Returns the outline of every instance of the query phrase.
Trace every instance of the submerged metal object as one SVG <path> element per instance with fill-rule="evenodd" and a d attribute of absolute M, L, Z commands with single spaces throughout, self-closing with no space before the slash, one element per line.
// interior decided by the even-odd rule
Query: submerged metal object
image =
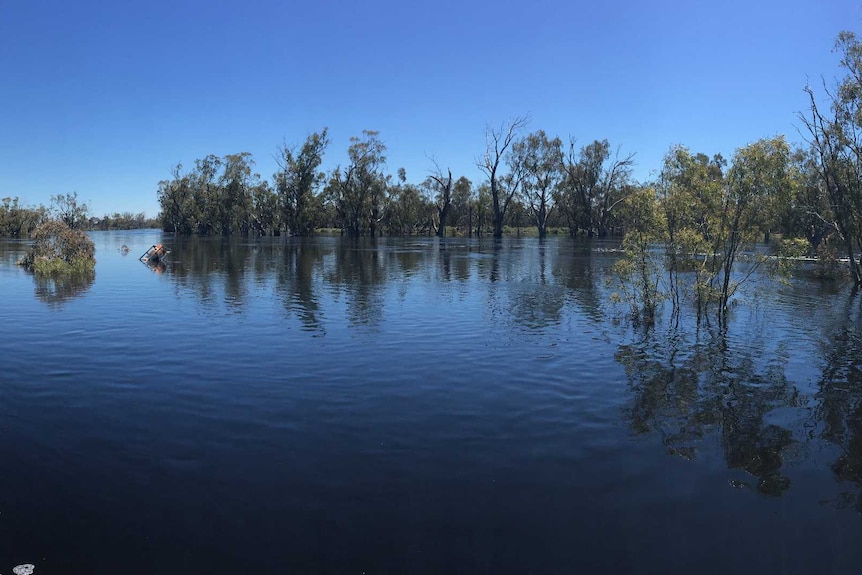
<path fill-rule="evenodd" d="M 155 244 L 146 251 L 139 259 L 145 263 L 157 263 L 163 261 L 169 252 L 163 244 Z"/>

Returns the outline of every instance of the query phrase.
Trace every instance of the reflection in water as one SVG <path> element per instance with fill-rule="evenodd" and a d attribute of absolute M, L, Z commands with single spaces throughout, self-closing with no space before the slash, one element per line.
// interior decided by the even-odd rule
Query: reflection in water
<path fill-rule="evenodd" d="M 830 468 L 839 480 L 851 482 L 858 486 L 854 506 L 862 514 L 862 309 L 857 296 L 848 300 L 842 311 L 847 320 L 843 326 L 840 322 L 838 331 L 823 339 L 822 348 L 825 363 L 819 384 L 817 417 L 822 423 L 822 438 L 841 448 L 841 454 Z"/>
<path fill-rule="evenodd" d="M 67 275 L 49 276 L 34 275 L 35 295 L 41 301 L 51 306 L 60 306 L 73 299 L 82 295 L 88 291 L 95 281 L 95 271 L 91 271 L 84 273 L 79 273 Z"/>
<path fill-rule="evenodd" d="M 284 246 L 283 255 L 273 258 L 276 269 L 276 291 L 280 296 L 288 313 L 296 314 L 305 330 L 310 331 L 322 330 L 322 315 L 318 294 L 319 278 L 322 272 L 324 258 L 329 252 L 318 243 L 308 239 L 298 239 Z M 260 258 L 256 261 L 260 265 L 264 260 Z M 258 268 L 257 271 L 260 275 L 264 271 Z"/>
<path fill-rule="evenodd" d="M 859 297 L 822 293 L 813 281 L 775 287 L 735 308 L 724 334 L 690 324 L 633 331 L 608 319 L 605 274 L 615 255 L 566 239 L 491 242 L 456 238 L 392 240 L 176 238 L 154 232 L 126 235 L 97 233 L 99 285 L 58 313 L 33 300 L 32 278 L 17 267 L 0 267 L 0 313 L 11 327 L 0 337 L 2 458 L 14 472 L 0 476 L 0 527 L 0 554 L 64 559 L 44 567 L 50 572 L 155 572 L 160 561 L 194 572 L 242 572 L 252 556 L 256 572 L 345 572 L 360 566 L 369 572 L 526 572 L 797 573 L 854 573 L 860 562 L 862 463 L 862 332 Z M 172 250 L 164 273 L 157 276 L 116 252 L 121 244 L 146 247 L 163 240 Z"/>
<path fill-rule="evenodd" d="M 524 254 L 523 263 L 526 269 L 518 281 L 513 284 L 511 291 L 513 302 L 511 309 L 515 321 L 522 326 L 534 329 L 541 329 L 560 324 L 566 297 L 565 287 L 556 283 L 551 272 L 555 255 L 545 241 L 533 245 L 532 253 Z"/>
<path fill-rule="evenodd" d="M 636 341 L 619 346 L 616 358 L 625 368 L 633 397 L 624 415 L 634 433 L 659 433 L 669 453 L 691 460 L 718 446 L 728 470 L 743 470 L 754 477 L 753 486 L 764 495 L 780 495 L 792 488 L 787 463 L 796 460 L 802 453 L 820 450 L 816 445 L 824 440 L 842 451 L 830 467 L 837 479 L 855 484 L 854 506 L 862 513 L 862 324 L 858 300 L 854 297 L 844 310 L 821 309 L 821 321 L 803 316 L 799 321 L 809 329 L 823 329 L 823 374 L 814 393 L 803 392 L 804 387 L 787 379 L 786 365 L 790 357 L 778 326 L 748 322 L 756 329 L 742 333 L 713 331 L 694 328 L 692 332 L 673 327 L 666 332 L 647 330 L 635 335 Z M 747 487 L 747 481 L 731 479 L 733 487 Z M 836 324 L 841 326 L 837 335 L 829 334 Z"/>
<path fill-rule="evenodd" d="M 624 420 L 637 434 L 660 434 L 669 454 L 694 460 L 717 448 L 735 487 L 749 487 L 763 494 L 781 495 L 793 487 L 792 472 L 787 468 L 816 441 L 827 442 L 841 451 L 829 465 L 836 478 L 854 485 L 853 502 L 862 512 L 862 499 L 856 499 L 862 480 L 862 332 L 858 299 L 833 293 L 822 296 L 805 287 L 807 300 L 791 301 L 787 304 L 798 325 L 778 329 L 764 313 L 741 318 L 724 333 L 691 325 L 640 332 L 619 347 L 615 358 L 626 368 L 631 394 Z M 473 297 L 482 302 L 486 321 L 539 333 L 565 329 L 567 318 L 581 316 L 606 330 L 604 276 L 614 257 L 594 245 L 572 241 L 492 241 L 413 239 L 407 242 L 387 239 L 287 238 L 265 239 L 177 238 L 165 274 L 184 293 L 191 293 L 204 307 L 223 307 L 228 313 L 244 313 L 261 293 L 276 295 L 287 315 L 297 320 L 301 329 L 323 337 L 332 326 L 377 329 L 387 320 L 394 302 L 424 285 L 450 295 L 439 315 L 458 314 L 458 298 Z M 805 350 L 825 363 L 816 386 L 809 388 L 789 379 L 787 366 L 793 354 L 784 342 L 789 334 L 811 332 L 822 348 Z"/>
<path fill-rule="evenodd" d="M 560 323 L 567 303 L 590 308 L 583 311 L 593 320 L 599 320 L 602 298 L 587 271 L 593 260 L 589 250 L 570 242 L 483 242 L 459 239 L 414 239 L 409 242 L 379 238 L 346 239 L 330 238 L 266 238 L 254 240 L 190 237 L 178 238 L 171 248 L 171 261 L 163 271 L 177 284 L 178 290 L 193 294 L 204 305 L 210 307 L 222 303 L 233 312 L 241 312 L 259 289 L 274 289 L 289 315 L 298 318 L 303 330 L 324 333 L 328 313 L 322 299 L 329 298 L 345 303 L 347 326 L 377 326 L 385 317 L 385 295 L 388 289 L 413 281 L 433 281 L 444 284 L 464 284 L 463 293 L 486 293 L 489 312 L 507 323 L 511 322 L 529 329 L 545 329 Z M 434 278 L 422 276 L 433 270 Z"/>
<path fill-rule="evenodd" d="M 148 260 L 146 261 L 142 261 L 143 266 L 144 265 L 153 272 L 157 274 L 161 274 L 165 272 L 166 268 L 166 264 L 161 260 Z"/>
<path fill-rule="evenodd" d="M 350 326 L 365 325 L 377 325 L 383 317 L 382 287 L 389 281 L 404 280 L 405 269 L 410 270 L 414 258 L 388 250 L 383 249 L 384 244 L 373 238 L 366 241 L 358 241 L 354 239 L 338 243 L 334 251 L 334 265 L 328 266 L 324 273 L 324 278 L 328 285 L 335 289 L 337 294 L 343 294 L 346 298 L 348 318 Z"/>
<path fill-rule="evenodd" d="M 797 392 L 785 377 L 780 363 L 770 363 L 762 373 L 753 359 L 756 350 L 747 345 L 734 349 L 722 333 L 695 334 L 694 342 L 677 331 L 664 336 L 648 330 L 640 342 L 621 346 L 616 357 L 627 369 L 634 400 L 626 418 L 637 433 L 659 432 L 669 452 L 693 460 L 705 436 L 718 432 L 726 464 L 730 469 L 743 469 L 757 479 L 756 488 L 763 493 L 779 495 L 790 487 L 790 480 L 782 474 L 783 455 L 794 442 L 793 434 L 779 424 L 768 422 L 767 415 L 776 408 L 795 405 Z"/>

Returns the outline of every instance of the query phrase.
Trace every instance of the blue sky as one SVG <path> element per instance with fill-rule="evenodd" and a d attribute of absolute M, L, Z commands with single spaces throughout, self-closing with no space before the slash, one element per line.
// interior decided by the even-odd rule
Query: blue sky
<path fill-rule="evenodd" d="M 589 2 L 555 0 L 315 1 L 237 0 L 61 1 L 0 1 L 0 197 L 17 196 L 27 204 L 47 203 L 52 194 L 77 192 L 95 215 L 118 211 L 157 213 L 156 186 L 178 162 L 188 166 L 204 155 L 252 152 L 259 174 L 269 179 L 277 167 L 273 158 L 278 145 L 301 143 L 307 134 L 328 125 L 332 142 L 323 167 L 345 163 L 349 138 L 366 129 L 379 130 L 388 147 L 388 170 L 406 167 L 409 181 L 421 181 L 433 165 L 428 156 L 477 182 L 482 178 L 474 163 L 484 149 L 484 129 L 529 113 L 530 127 L 585 144 L 601 137 L 637 156 L 636 178 L 648 179 L 670 146 L 678 143 L 700 152 L 726 154 L 758 138 L 780 134 L 799 142 L 797 112 L 806 107 L 805 85 L 837 77 L 837 56 L 830 51 L 839 30 L 862 30 L 862 7 L 857 0 L 758 0 L 711 2 L 660 0 Z"/>

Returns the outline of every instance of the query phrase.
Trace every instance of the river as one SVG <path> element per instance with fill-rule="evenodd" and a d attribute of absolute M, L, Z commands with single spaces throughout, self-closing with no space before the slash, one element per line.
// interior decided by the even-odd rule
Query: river
<path fill-rule="evenodd" d="M 179 238 L 153 230 L 90 233 L 98 250 L 95 277 L 72 281 L 40 281 L 14 264 L 27 243 L 0 238 L 0 462 L 0 572 L 31 562 L 39 573 L 734 573 L 858 573 L 862 564 L 862 303 L 846 284 L 820 281 L 801 272 L 787 283 L 755 275 L 736 300 L 726 330 L 696 322 L 687 308 L 677 324 L 664 312 L 654 328 L 634 327 L 611 301 L 610 267 L 617 256 L 614 242 L 582 242 L 566 238 L 486 240 L 413 238 L 392 240 Z M 137 257 L 158 241 L 171 250 L 164 268 L 147 267 Z"/>

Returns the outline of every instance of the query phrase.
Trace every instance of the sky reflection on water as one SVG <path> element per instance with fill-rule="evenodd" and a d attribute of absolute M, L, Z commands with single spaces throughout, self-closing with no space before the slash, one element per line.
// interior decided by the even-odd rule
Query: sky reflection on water
<path fill-rule="evenodd" d="M 843 573 L 862 565 L 862 380 L 862 331 L 859 296 L 802 278 L 787 286 L 756 282 L 735 309 L 727 333 L 684 319 L 679 325 L 631 330 L 611 305 L 605 278 L 615 252 L 569 239 L 488 241 L 416 239 L 351 242 L 337 238 L 240 240 L 177 238 L 157 232 L 94 233 L 98 261 L 95 278 L 74 287 L 46 286 L 11 264 L 21 243 L 0 243 L 0 314 L 12 328 L 0 335 L 0 456 L 14 472 L 0 477 L 0 565 L 32 562 L 47 572 L 323 572 L 540 572 L 603 571 Z M 135 258 L 156 241 L 172 249 L 167 266 L 157 274 Z"/>

